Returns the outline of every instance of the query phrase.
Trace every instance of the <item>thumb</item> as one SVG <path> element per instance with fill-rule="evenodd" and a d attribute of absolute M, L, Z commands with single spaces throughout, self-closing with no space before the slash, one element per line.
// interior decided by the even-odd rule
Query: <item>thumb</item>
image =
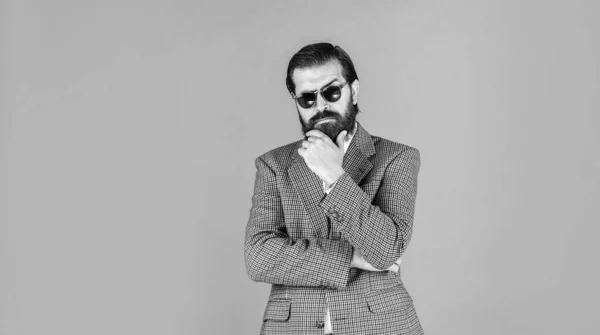
<path fill-rule="evenodd" d="M 343 130 L 345 131 L 340 132 L 337 137 L 336 139 L 336 143 L 339 148 L 343 148 L 344 142 L 345 137 L 347 133 L 347 131 Z"/>

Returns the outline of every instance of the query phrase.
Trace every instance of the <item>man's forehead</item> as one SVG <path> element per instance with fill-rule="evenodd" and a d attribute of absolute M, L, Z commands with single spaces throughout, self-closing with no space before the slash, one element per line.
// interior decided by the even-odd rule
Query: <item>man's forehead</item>
<path fill-rule="evenodd" d="M 321 88 L 322 85 L 336 80 L 341 81 L 343 80 L 342 69 L 338 61 L 331 61 L 323 65 L 307 68 L 299 68 L 294 70 L 292 78 L 296 86 L 296 91 L 305 90 L 313 90 Z"/>

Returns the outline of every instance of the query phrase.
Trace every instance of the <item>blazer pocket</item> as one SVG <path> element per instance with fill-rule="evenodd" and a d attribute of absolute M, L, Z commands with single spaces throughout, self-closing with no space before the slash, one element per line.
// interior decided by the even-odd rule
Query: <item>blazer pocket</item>
<path fill-rule="evenodd" d="M 265 321 L 270 320 L 283 322 L 289 320 L 291 311 L 291 300 L 287 299 L 278 299 L 276 300 L 270 300 L 268 301 L 263 320 Z"/>
<path fill-rule="evenodd" d="M 373 313 L 381 313 L 402 308 L 412 303 L 412 299 L 402 284 L 393 287 L 372 292 L 367 296 L 367 303 L 369 310 Z"/>

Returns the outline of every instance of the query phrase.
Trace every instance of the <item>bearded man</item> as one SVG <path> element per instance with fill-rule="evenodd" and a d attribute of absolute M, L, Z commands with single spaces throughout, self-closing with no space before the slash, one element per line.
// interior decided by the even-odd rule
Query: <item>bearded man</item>
<path fill-rule="evenodd" d="M 423 334 L 411 297 L 402 283 L 400 272 L 400 260 L 411 239 L 420 157 L 417 149 L 369 134 L 357 121 L 359 85 L 358 77 L 351 59 L 343 49 L 328 43 L 306 45 L 291 58 L 287 71 L 286 85 L 294 101 L 300 120 L 304 139 L 270 151 L 255 160 L 257 171 L 251 210 L 245 237 L 245 258 L 248 275 L 252 280 L 273 284 L 263 319 L 261 334 Z"/>

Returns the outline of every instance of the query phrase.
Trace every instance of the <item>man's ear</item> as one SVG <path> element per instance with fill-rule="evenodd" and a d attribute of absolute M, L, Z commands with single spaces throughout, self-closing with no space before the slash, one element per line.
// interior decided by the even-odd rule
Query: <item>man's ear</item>
<path fill-rule="evenodd" d="M 359 83 L 358 79 L 356 79 L 352 82 L 351 86 L 352 90 L 352 99 L 353 105 L 356 105 L 358 102 L 359 87 Z"/>

